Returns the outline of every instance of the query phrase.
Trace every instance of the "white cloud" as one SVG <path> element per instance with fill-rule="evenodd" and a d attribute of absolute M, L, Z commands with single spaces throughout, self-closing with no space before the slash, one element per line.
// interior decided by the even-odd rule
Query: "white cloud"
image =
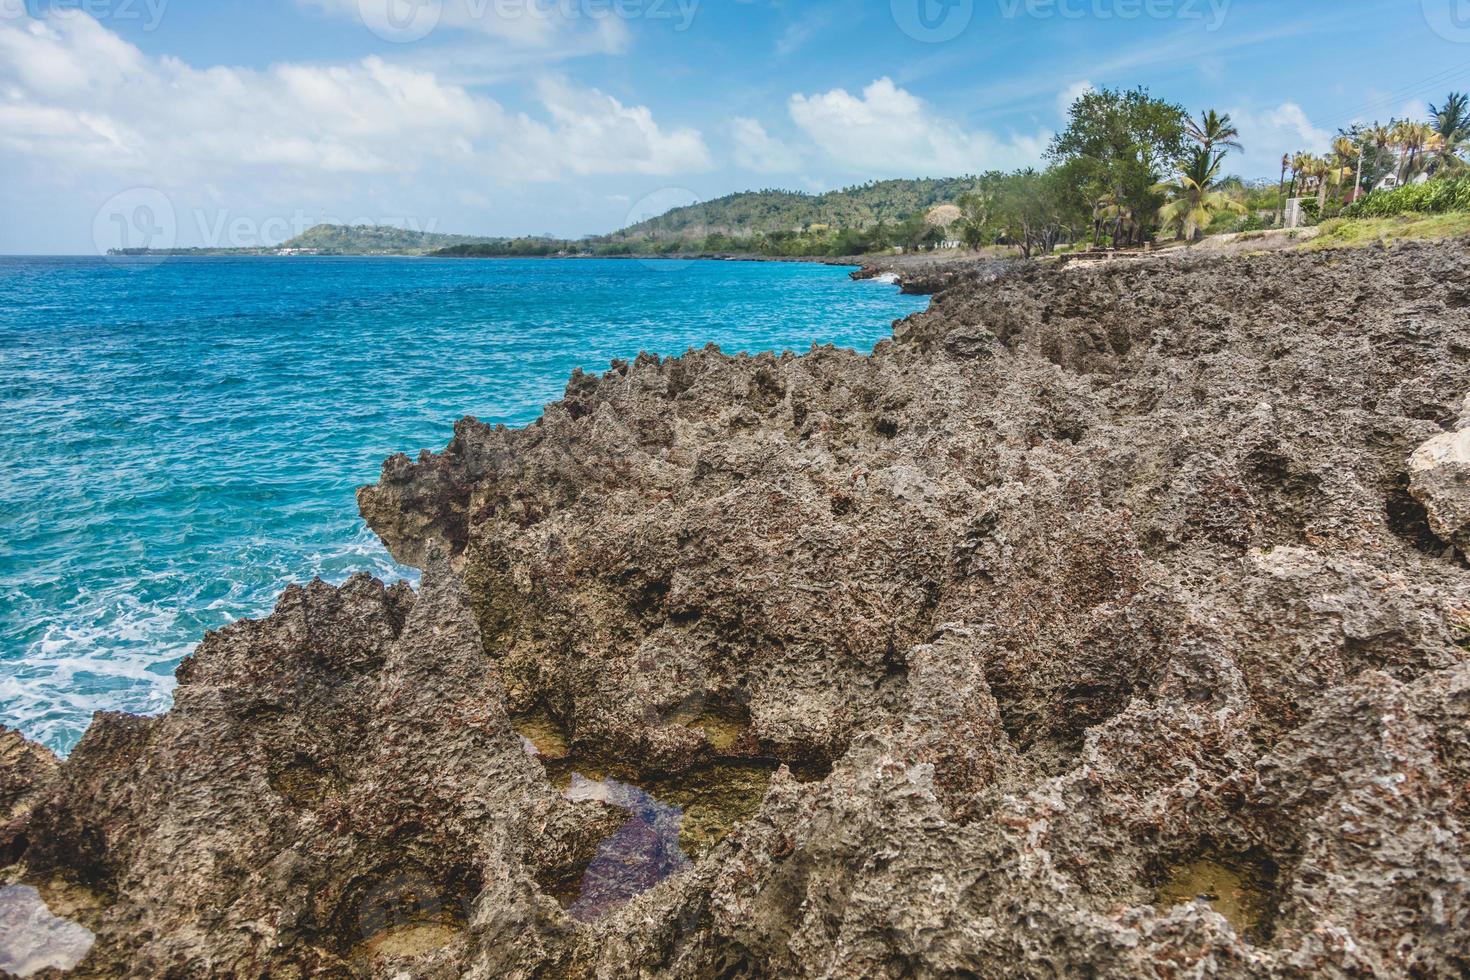
<path fill-rule="evenodd" d="M 591 36 L 605 51 L 622 51 L 630 39 L 626 24 L 609 9 L 574 3 L 547 3 L 542 0 L 297 0 L 303 6 L 359 23 L 364 29 L 392 41 L 416 41 L 460 32 L 525 48 L 552 49 L 565 46 L 580 47 Z"/>
<path fill-rule="evenodd" d="M 1399 110 L 1398 118 L 1419 122 L 1431 118 L 1430 106 L 1426 101 L 1416 99 L 1407 101 Z"/>
<path fill-rule="evenodd" d="M 803 22 L 789 24 L 777 41 L 774 51 L 778 57 L 788 57 L 806 45 L 812 37 L 814 32 L 811 24 Z"/>
<path fill-rule="evenodd" d="M 545 143 L 546 152 L 560 155 L 563 167 L 575 174 L 624 173 L 663 175 L 710 169 L 711 162 L 701 134 L 690 127 L 663 131 L 645 106 L 624 106 L 619 100 L 595 90 L 579 90 L 562 81 L 543 81 L 539 88 L 541 101 L 554 121 L 550 127 L 528 122 L 528 130 Z"/>
<path fill-rule="evenodd" d="M 760 173 L 790 173 L 800 168 L 801 162 L 799 154 L 779 140 L 769 135 L 761 123 L 753 118 L 737 117 L 730 124 L 730 133 L 735 147 L 734 160 L 739 167 Z"/>
<path fill-rule="evenodd" d="M 860 97 L 839 88 L 817 95 L 792 95 L 788 108 L 794 122 L 836 166 L 852 172 L 887 176 L 964 174 L 996 168 L 1007 169 L 1039 162 L 1050 134 L 1016 135 L 1003 139 L 984 131 L 971 131 L 934 113 L 924 101 L 897 86 L 887 77 L 878 79 L 864 89 Z"/>
<path fill-rule="evenodd" d="M 62 98 L 72 98 L 129 82 L 146 72 L 145 60 L 139 51 L 83 14 L 68 11 L 43 21 L 24 16 L 0 19 L 0 70 L 22 87 Z"/>
<path fill-rule="evenodd" d="M 1281 155 L 1303 151 L 1319 154 L 1328 152 L 1333 134 L 1314 125 L 1300 106 L 1293 102 L 1286 102 L 1276 107 L 1260 110 L 1233 108 L 1228 111 L 1240 132 L 1240 141 L 1244 147 L 1243 154 L 1233 154 L 1226 160 L 1225 169 L 1245 177 L 1274 177 L 1279 175 Z"/>
<path fill-rule="evenodd" d="M 82 176 L 113 175 L 154 185 L 197 186 L 203 181 L 266 175 L 405 174 L 452 165 L 461 175 L 479 173 L 509 179 L 538 179 L 586 173 L 671 174 L 710 166 L 702 135 L 693 129 L 660 127 L 647 107 L 628 106 L 603 93 L 550 80 L 538 88 L 539 116 L 511 113 L 494 100 L 443 82 L 430 71 L 395 65 L 375 56 L 346 65 L 281 64 L 262 71 L 220 67 L 197 69 L 172 58 L 149 58 L 85 15 L 0 22 L 0 149 Z"/>
<path fill-rule="evenodd" d="M 1057 108 L 1060 115 L 1064 117 L 1069 116 L 1072 105 L 1084 95 L 1095 90 L 1092 82 L 1086 80 L 1082 80 L 1073 83 L 1057 94 Z"/>

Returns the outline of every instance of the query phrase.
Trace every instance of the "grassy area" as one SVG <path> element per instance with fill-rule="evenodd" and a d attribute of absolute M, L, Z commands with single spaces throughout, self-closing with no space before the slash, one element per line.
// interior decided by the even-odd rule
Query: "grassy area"
<path fill-rule="evenodd" d="M 1441 214 L 1406 214 L 1376 218 L 1340 218 L 1323 223 L 1319 234 L 1306 248 L 1317 249 L 1354 247 L 1412 239 L 1435 239 L 1470 236 L 1470 213 L 1456 212 Z"/>

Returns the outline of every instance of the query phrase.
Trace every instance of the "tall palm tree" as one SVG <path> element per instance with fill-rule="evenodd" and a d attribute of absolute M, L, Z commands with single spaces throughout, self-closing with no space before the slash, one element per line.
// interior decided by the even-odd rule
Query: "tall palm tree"
<path fill-rule="evenodd" d="M 1428 122 L 1422 122 L 1417 125 L 1416 135 L 1417 139 L 1414 154 L 1414 161 L 1411 166 L 1412 173 L 1417 174 L 1425 172 L 1432 156 L 1436 151 L 1441 139 L 1433 124 Z"/>
<path fill-rule="evenodd" d="M 1317 156 L 1308 156 L 1303 168 L 1304 175 L 1311 180 L 1315 181 L 1318 194 L 1319 207 L 1325 205 L 1328 182 L 1328 178 L 1333 169 L 1331 164 L 1325 159 Z"/>
<path fill-rule="evenodd" d="M 1364 130 L 1361 136 L 1365 146 L 1371 145 L 1380 155 L 1388 146 L 1392 145 L 1393 136 L 1392 121 L 1387 125 L 1380 124 L 1375 121 L 1374 125 Z M 1360 161 L 1360 179 L 1361 177 L 1361 159 Z"/>
<path fill-rule="evenodd" d="M 1441 161 L 1450 158 L 1457 159 L 1454 154 L 1448 151 L 1448 145 L 1446 139 L 1431 126 L 1429 132 L 1425 133 L 1425 138 L 1422 148 L 1422 157 L 1419 168 L 1432 174 L 1439 171 L 1444 165 Z M 1452 168 L 1454 164 L 1447 164 Z"/>
<path fill-rule="evenodd" d="M 1292 178 L 1291 189 L 1289 197 L 1297 197 L 1298 181 L 1307 175 L 1306 170 L 1312 158 L 1311 154 L 1304 152 L 1297 152 L 1291 158 Z"/>
<path fill-rule="evenodd" d="M 1394 120 L 1390 132 L 1390 144 L 1398 150 L 1398 164 L 1395 170 L 1397 182 L 1401 184 L 1404 180 L 1407 169 L 1409 147 L 1413 140 L 1413 134 L 1414 124 L 1408 120 Z"/>
<path fill-rule="evenodd" d="M 1352 175 L 1354 159 L 1361 170 L 1362 149 L 1350 137 L 1340 136 L 1333 141 L 1332 150 L 1332 181 L 1337 188 L 1336 195 L 1340 197 L 1347 178 Z"/>
<path fill-rule="evenodd" d="M 1439 144 L 1435 153 L 1435 170 L 1457 170 L 1467 163 L 1461 155 L 1470 149 L 1470 97 L 1463 93 L 1451 92 L 1441 107 L 1431 106 L 1432 121 L 1431 126 L 1438 139 Z"/>
<path fill-rule="evenodd" d="M 1202 111 L 1199 120 L 1186 116 L 1185 125 L 1187 135 L 1202 147 L 1206 153 L 1212 152 L 1216 147 L 1239 150 L 1244 149 L 1239 141 L 1239 130 L 1233 123 L 1228 113 L 1221 114 L 1213 109 Z"/>
<path fill-rule="evenodd" d="M 1414 174 L 1421 163 L 1421 155 L 1435 134 L 1433 126 L 1428 123 L 1419 123 L 1405 121 L 1396 125 L 1394 131 L 1394 141 L 1401 149 L 1401 160 L 1399 182 L 1404 183 Z"/>
<path fill-rule="evenodd" d="M 1436 131 L 1448 139 L 1470 139 L 1470 95 L 1452 92 L 1447 97 L 1443 105 L 1439 107 L 1431 106 L 1430 110 Z"/>
<path fill-rule="evenodd" d="M 1173 227 L 1181 238 L 1192 240 L 1199 238 L 1217 214 L 1227 211 L 1243 214 L 1247 208 L 1216 187 L 1224 152 L 1214 153 L 1200 145 L 1180 163 L 1176 180 L 1161 187 L 1173 199 L 1160 211 L 1165 227 Z"/>

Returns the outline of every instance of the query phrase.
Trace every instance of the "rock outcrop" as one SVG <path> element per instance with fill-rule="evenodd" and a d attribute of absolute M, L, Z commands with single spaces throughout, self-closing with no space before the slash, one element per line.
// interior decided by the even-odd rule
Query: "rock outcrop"
<path fill-rule="evenodd" d="M 1430 479 L 1454 453 L 1426 452 L 1455 433 L 1470 372 L 1470 248 L 1451 245 L 1059 270 L 1032 266 L 951 287 L 868 356 L 827 348 L 790 355 L 640 357 L 599 376 L 578 374 L 538 423 L 517 432 L 464 419 L 444 453 L 391 459 L 360 507 L 398 558 L 427 568 L 419 594 L 366 579 L 289 591 L 271 618 L 214 633 L 181 668 L 176 707 L 156 720 L 102 716 L 62 767 L 17 783 L 8 879 L 33 884 L 98 936 L 79 975 L 603 977 L 1453 976 L 1470 967 L 1470 585 L 1453 476 Z M 617 793 L 587 791 L 602 777 L 665 801 L 644 824 Z M 626 903 L 577 900 L 619 893 L 618 874 L 678 871 Z M 666 849 L 674 832 L 683 851 L 658 862 L 620 860 L 608 840 Z"/>
<path fill-rule="evenodd" d="M 1455 431 L 1434 436 L 1415 453 L 1410 462 L 1411 491 L 1426 508 L 1430 526 L 1439 537 L 1464 552 L 1470 550 L 1470 397 L 1467 397 Z"/>

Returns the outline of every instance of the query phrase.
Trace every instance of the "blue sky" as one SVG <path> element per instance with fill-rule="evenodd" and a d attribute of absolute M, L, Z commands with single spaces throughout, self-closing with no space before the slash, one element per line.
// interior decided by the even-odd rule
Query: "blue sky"
<path fill-rule="evenodd" d="M 380 222 L 450 233 L 579 235 L 606 231 L 669 206 L 759 186 L 821 191 L 873 178 L 953 174 L 1037 163 L 1070 98 L 1087 86 L 1145 86 L 1192 109 L 1215 107 L 1235 114 L 1247 149 L 1227 166 L 1246 176 L 1275 176 L 1282 152 L 1323 148 L 1329 133 L 1350 121 L 1422 113 L 1451 89 L 1470 89 L 1470 0 L 882 0 L 796 3 L 767 0 L 0 0 L 0 208 L 0 253 L 91 253 L 115 244 L 269 245 L 319 220 Z"/>

